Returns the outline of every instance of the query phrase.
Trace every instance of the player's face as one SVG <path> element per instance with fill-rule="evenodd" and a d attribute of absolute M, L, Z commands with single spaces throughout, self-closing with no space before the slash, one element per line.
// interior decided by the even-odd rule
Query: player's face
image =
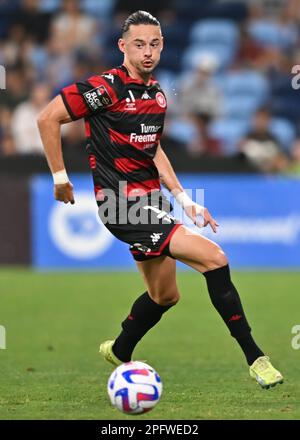
<path fill-rule="evenodd" d="M 125 55 L 125 63 L 142 75 L 149 74 L 153 71 L 158 64 L 160 59 L 160 54 L 163 47 L 163 39 L 160 28 L 159 26 L 151 25 L 144 25 L 131 25 L 129 29 L 122 39 L 119 40 L 119 48 Z"/>

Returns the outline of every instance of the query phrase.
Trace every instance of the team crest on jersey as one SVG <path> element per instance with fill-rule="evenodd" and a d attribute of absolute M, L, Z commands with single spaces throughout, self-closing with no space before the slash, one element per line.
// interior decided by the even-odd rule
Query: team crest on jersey
<path fill-rule="evenodd" d="M 165 108 L 167 104 L 166 101 L 165 97 L 162 92 L 157 92 L 156 95 L 156 100 L 159 106 L 163 108 Z"/>
<path fill-rule="evenodd" d="M 112 104 L 112 100 L 106 88 L 102 85 L 99 86 L 87 92 L 83 93 L 83 96 L 89 108 L 94 111 L 98 109 L 109 105 Z"/>

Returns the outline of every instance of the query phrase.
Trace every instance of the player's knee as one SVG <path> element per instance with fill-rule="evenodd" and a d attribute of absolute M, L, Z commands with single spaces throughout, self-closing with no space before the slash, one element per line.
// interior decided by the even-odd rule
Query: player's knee
<path fill-rule="evenodd" d="M 226 265 L 228 264 L 228 260 L 226 255 L 222 249 L 220 247 L 216 253 L 215 259 L 215 263 L 219 269 L 219 267 L 227 266 Z"/>
<path fill-rule="evenodd" d="M 180 297 L 180 293 L 176 290 L 175 292 L 171 292 L 171 293 L 165 296 L 164 301 L 166 301 L 166 304 L 169 305 L 174 305 L 179 301 Z"/>
<path fill-rule="evenodd" d="M 207 270 L 212 270 L 217 269 L 221 267 L 225 266 L 228 264 L 228 260 L 225 253 L 224 252 L 221 248 L 217 247 L 210 260 L 206 263 Z"/>
<path fill-rule="evenodd" d="M 180 298 L 180 294 L 178 290 L 176 289 L 171 289 L 173 290 L 168 290 L 153 292 L 151 292 L 151 296 L 154 301 L 160 305 L 166 305 L 164 306 L 170 305 L 174 305 L 178 302 Z"/>
<path fill-rule="evenodd" d="M 163 296 L 160 300 L 159 298 L 159 304 L 162 305 L 166 305 L 164 306 L 171 305 L 176 305 L 180 298 L 179 292 L 178 294 L 172 294 Z"/>

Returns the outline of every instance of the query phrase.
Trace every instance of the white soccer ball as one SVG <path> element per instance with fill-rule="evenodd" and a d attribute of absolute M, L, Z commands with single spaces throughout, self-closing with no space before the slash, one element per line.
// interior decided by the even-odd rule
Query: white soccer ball
<path fill-rule="evenodd" d="M 160 377 L 154 369 L 146 363 L 139 361 L 133 361 L 131 362 L 125 363 L 117 367 L 110 376 L 107 387 L 109 397 L 112 404 L 114 406 L 122 412 L 128 414 L 141 414 L 150 411 L 159 402 L 162 392 L 162 383 Z"/>

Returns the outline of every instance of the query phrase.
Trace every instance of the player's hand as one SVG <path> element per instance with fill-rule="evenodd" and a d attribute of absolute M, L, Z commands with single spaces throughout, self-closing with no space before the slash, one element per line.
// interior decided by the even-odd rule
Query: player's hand
<path fill-rule="evenodd" d="M 70 202 L 72 204 L 76 203 L 75 202 L 73 192 L 73 186 L 71 182 L 66 182 L 68 183 L 60 184 L 55 184 L 54 187 L 54 196 L 56 200 L 63 202 L 66 204 Z"/>
<path fill-rule="evenodd" d="M 214 233 L 218 232 L 217 231 L 217 228 L 219 225 L 209 212 L 208 209 L 195 203 L 195 204 L 188 206 L 187 205 L 184 209 L 188 217 L 192 219 L 193 223 L 200 228 L 205 227 L 209 224 Z"/>

